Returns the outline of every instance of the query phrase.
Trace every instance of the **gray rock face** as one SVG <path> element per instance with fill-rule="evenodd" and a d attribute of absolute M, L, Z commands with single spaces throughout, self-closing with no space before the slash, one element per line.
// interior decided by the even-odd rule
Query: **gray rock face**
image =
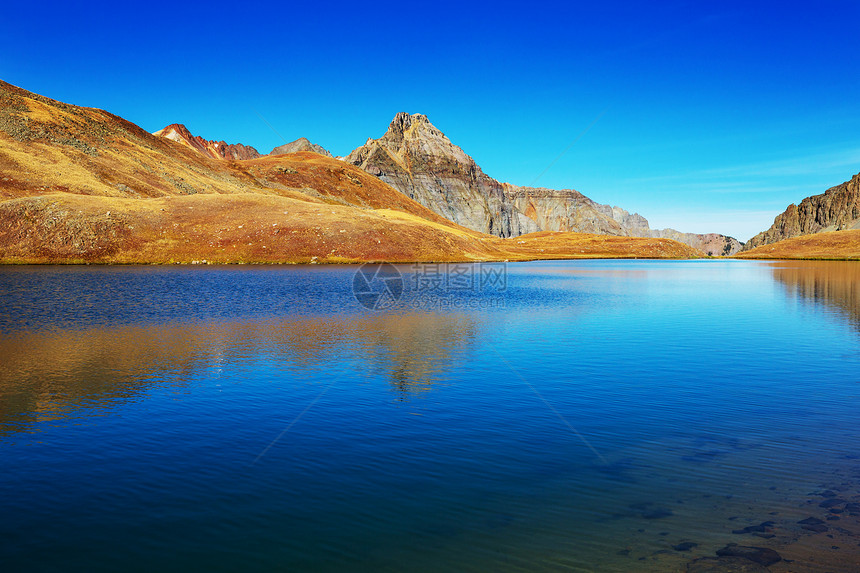
<path fill-rule="evenodd" d="M 697 235 L 669 230 L 653 231 L 644 217 L 615 206 L 599 204 L 575 190 L 558 190 L 518 186 L 500 182 L 486 175 L 470 156 L 454 144 L 423 115 L 398 113 L 381 139 L 371 139 L 348 155 L 343 161 L 359 166 L 433 211 L 467 228 L 504 237 L 510 237 L 541 230 L 642 237 L 668 237 L 715 255 L 734 254 L 740 247 L 740 243 L 734 239 L 720 235 Z"/>
<path fill-rule="evenodd" d="M 269 154 L 270 156 L 294 153 L 302 151 L 308 151 L 329 157 L 333 155 L 327 150 L 321 146 L 311 142 L 306 138 L 302 137 L 294 141 L 274 148 Z"/>
<path fill-rule="evenodd" d="M 637 237 L 668 238 L 683 243 L 700 250 L 709 256 L 731 256 L 740 250 L 744 245 L 734 238 L 714 233 L 704 234 L 684 233 L 671 229 L 651 229 L 646 218 L 636 213 L 632 214 L 620 207 L 598 204 L 575 190 L 556 191 L 552 189 L 520 187 L 508 184 L 503 184 L 508 199 L 525 215 L 536 221 L 541 230 L 554 231 L 567 231 Z"/>
<path fill-rule="evenodd" d="M 660 230 L 658 229 L 651 230 L 651 236 L 655 238 L 669 238 L 686 244 L 700 250 L 709 256 L 730 256 L 740 251 L 743 247 L 743 243 L 732 237 L 714 233 L 703 234 L 683 233 L 670 228 Z"/>
<path fill-rule="evenodd" d="M 776 217 L 772 226 L 748 241 L 744 247 L 744 251 L 760 246 L 777 242 L 788 238 L 815 233 L 851 229 L 860 229 L 860 174 L 856 174 L 851 180 L 829 189 L 823 194 L 808 197 L 802 200 L 800 205 L 791 204 L 784 212 Z"/>
<path fill-rule="evenodd" d="M 575 190 L 565 190 L 559 191 L 543 188 L 521 187 L 504 183 L 503 187 L 507 201 L 514 205 L 517 210 L 534 221 L 541 230 L 571 232 L 580 232 L 624 236 L 629 236 L 633 228 L 639 229 L 642 220 L 646 229 L 648 222 L 638 215 L 631 216 L 625 211 L 616 207 L 598 204 Z"/>
<path fill-rule="evenodd" d="M 423 115 L 398 113 L 383 136 L 376 140 L 371 139 L 348 155 L 344 160 L 362 168 L 431 210 L 467 228 L 503 237 L 515 236 L 540 230 L 537 223 L 520 212 L 506 199 L 502 185 L 482 172 L 473 159 L 456 146 Z"/>

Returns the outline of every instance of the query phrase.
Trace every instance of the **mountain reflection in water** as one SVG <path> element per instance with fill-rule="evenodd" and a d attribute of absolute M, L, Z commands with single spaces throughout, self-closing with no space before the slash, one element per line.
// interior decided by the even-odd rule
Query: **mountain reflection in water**
<path fill-rule="evenodd" d="M 802 300 L 834 310 L 847 319 L 860 331 L 860 263 L 845 261 L 793 261 L 775 263 L 773 267 L 773 275 L 776 281 L 784 286 L 788 292 L 798 296 Z"/>
<path fill-rule="evenodd" d="M 152 384 L 171 384 L 175 389 L 216 376 L 225 366 L 239 370 L 261 360 L 270 360 L 281 370 L 300 378 L 312 372 L 325 373 L 334 363 L 352 360 L 356 369 L 348 377 L 362 380 L 367 372 L 389 381 L 399 400 L 431 388 L 472 348 L 480 327 L 474 317 L 454 314 L 411 313 L 350 317 L 331 316 L 277 321 L 96 327 L 80 331 L 74 330 L 25 333 L 0 339 L 0 352 L 4 366 L 0 371 L 0 434 L 27 429 L 32 423 L 62 419 L 81 410 L 109 409 L 112 404 L 140 399 Z"/>

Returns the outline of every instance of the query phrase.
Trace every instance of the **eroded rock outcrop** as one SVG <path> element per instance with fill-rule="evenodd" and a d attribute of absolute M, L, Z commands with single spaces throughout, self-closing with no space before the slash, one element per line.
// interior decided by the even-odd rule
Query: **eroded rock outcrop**
<path fill-rule="evenodd" d="M 622 236 L 647 236 L 648 222 L 636 213 L 632 215 L 620 208 L 596 203 L 576 190 L 555 190 L 544 188 L 521 187 L 504 183 L 505 197 L 521 212 L 536 223 L 541 230 L 582 232 Z"/>
<path fill-rule="evenodd" d="M 262 156 L 255 148 L 241 144 L 228 144 L 223 141 L 207 140 L 199 136 L 194 136 L 184 124 L 172 124 L 152 134 L 176 141 L 205 155 L 218 159 L 238 160 L 255 159 Z"/>
<path fill-rule="evenodd" d="M 851 180 L 829 189 L 823 194 L 807 197 L 798 205 L 792 204 L 781 214 L 776 217 L 772 226 L 748 241 L 743 250 L 749 250 L 753 248 L 777 242 L 789 238 L 816 233 L 849 229 L 860 229 L 860 174 L 856 174 Z"/>

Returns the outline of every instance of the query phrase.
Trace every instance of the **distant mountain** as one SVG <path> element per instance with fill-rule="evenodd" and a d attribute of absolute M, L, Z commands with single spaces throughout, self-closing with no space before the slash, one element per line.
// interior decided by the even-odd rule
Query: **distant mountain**
<path fill-rule="evenodd" d="M 184 124 L 172 124 L 152 134 L 154 135 L 167 138 L 180 143 L 205 155 L 218 159 L 238 160 L 253 159 L 262 156 L 255 148 L 241 144 L 228 144 L 223 141 L 211 141 L 192 134 Z"/>
<path fill-rule="evenodd" d="M 274 148 L 269 154 L 270 156 L 294 153 L 302 151 L 307 151 L 316 153 L 328 157 L 333 157 L 331 153 L 321 146 L 311 142 L 306 138 L 302 137 L 294 141 Z"/>
<path fill-rule="evenodd" d="M 711 255 L 731 255 L 742 246 L 737 240 L 721 235 L 699 235 L 671 230 L 651 230 L 645 217 L 618 207 L 599 204 L 577 191 L 524 187 L 499 182 L 485 174 L 472 158 L 455 145 L 422 114 L 398 113 L 383 136 L 378 139 L 368 139 L 364 145 L 351 152 L 344 160 L 367 171 L 431 210 L 470 229 L 503 237 L 512 237 L 536 231 L 579 232 L 620 236 L 653 237 L 669 236 Z"/>
<path fill-rule="evenodd" d="M 664 229 L 651 229 L 649 236 L 657 238 L 666 238 L 678 241 L 693 247 L 703 252 L 709 256 L 731 256 L 741 251 L 744 245 L 735 238 L 715 233 L 698 234 L 690 233 L 685 233 L 669 228 Z"/>
<path fill-rule="evenodd" d="M 776 217 L 772 226 L 748 241 L 744 247 L 744 251 L 799 236 L 831 231 L 860 229 L 860 174 L 856 174 L 851 180 L 829 189 L 822 194 L 811 196 L 803 199 L 799 205 L 792 204 L 781 214 Z"/>

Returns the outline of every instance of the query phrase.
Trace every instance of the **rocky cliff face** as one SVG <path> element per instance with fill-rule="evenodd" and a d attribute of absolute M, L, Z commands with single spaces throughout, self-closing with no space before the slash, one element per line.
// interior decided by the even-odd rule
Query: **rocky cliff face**
<path fill-rule="evenodd" d="M 399 113 L 391 123 L 386 133 L 377 140 L 370 139 L 343 159 L 347 162 L 359 166 L 428 208 L 444 217 L 468 228 L 502 237 L 514 236 L 539 230 L 537 223 L 516 209 L 506 198 L 502 185 L 482 172 L 473 159 L 456 146 L 423 115 Z"/>
<path fill-rule="evenodd" d="M 503 186 L 506 198 L 521 212 L 527 217 L 535 221 L 541 230 L 554 231 L 568 231 L 623 236 L 637 236 L 648 237 L 648 222 L 638 214 L 631 214 L 620 208 L 596 203 L 576 190 L 556 190 L 541 188 L 521 187 L 505 183 Z"/>
<path fill-rule="evenodd" d="M 332 154 L 327 150 L 321 146 L 311 142 L 306 138 L 302 137 L 294 141 L 274 148 L 269 154 L 270 156 L 294 153 L 302 151 L 307 151 L 316 153 L 328 157 L 332 157 Z"/>
<path fill-rule="evenodd" d="M 524 187 L 499 182 L 485 174 L 470 156 L 454 144 L 423 115 L 398 113 L 381 139 L 370 139 L 343 159 L 347 162 L 359 166 L 435 212 L 468 228 L 503 237 L 510 237 L 540 230 L 581 232 L 607 235 L 660 238 L 667 236 L 716 255 L 735 253 L 741 244 L 734 239 L 720 235 L 698 235 L 668 230 L 651 230 L 645 217 L 614 206 L 598 204 L 577 191 Z"/>
<path fill-rule="evenodd" d="M 792 204 L 781 214 L 776 217 L 773 224 L 769 229 L 758 234 L 746 243 L 744 250 L 749 250 L 756 247 L 777 242 L 788 238 L 821 232 L 851 229 L 860 229 L 860 174 L 856 174 L 851 180 L 829 189 L 825 193 L 805 198 L 799 205 Z"/>
<path fill-rule="evenodd" d="M 656 238 L 666 238 L 678 241 L 700 250 L 709 256 L 730 256 L 735 254 L 743 248 L 743 243 L 732 237 L 714 233 L 701 234 L 687 233 L 680 232 L 670 228 L 665 229 L 652 229 L 649 236 Z"/>
<path fill-rule="evenodd" d="M 238 160 L 255 159 L 262 156 L 255 148 L 241 144 L 228 144 L 223 141 L 211 141 L 192 134 L 184 124 L 172 124 L 152 134 L 176 141 L 205 155 L 218 159 Z"/>

